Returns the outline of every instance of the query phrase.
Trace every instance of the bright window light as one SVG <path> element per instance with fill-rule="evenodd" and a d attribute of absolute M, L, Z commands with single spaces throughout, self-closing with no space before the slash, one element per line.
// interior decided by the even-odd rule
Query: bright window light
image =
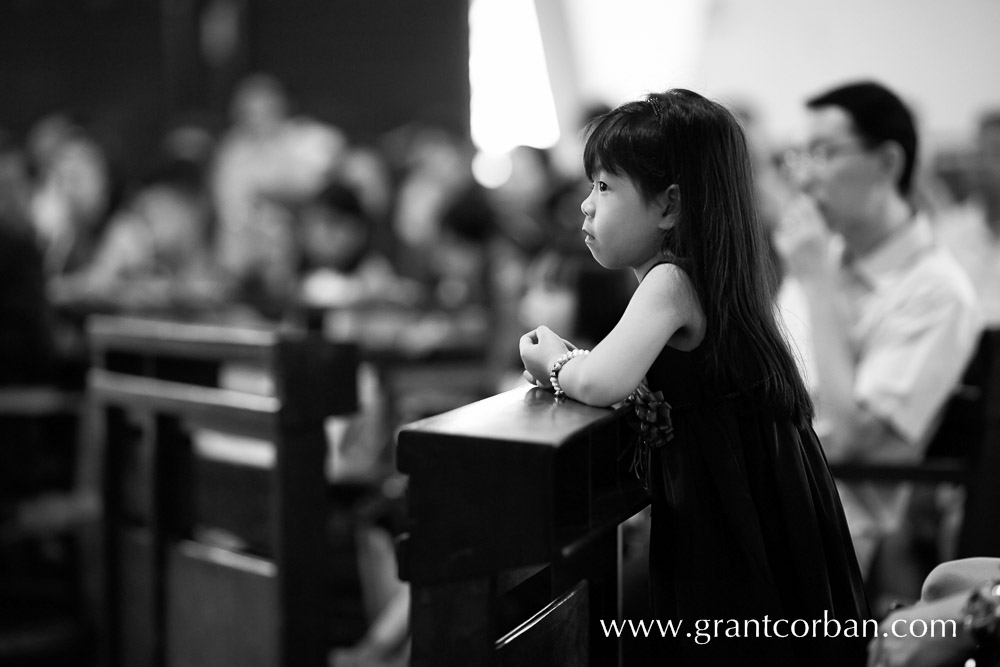
<path fill-rule="evenodd" d="M 487 152 L 479 150 L 472 161 L 473 175 L 477 182 L 488 188 L 497 188 L 505 184 L 510 178 L 513 172 L 513 163 L 510 151 L 498 153 Z"/>
<path fill-rule="evenodd" d="M 481 151 L 492 154 L 502 153 L 520 145 L 549 148 L 559 141 L 559 130 L 555 106 L 549 81 L 539 28 L 533 0 L 472 0 L 469 13 L 470 33 L 471 136 L 474 143 Z"/>

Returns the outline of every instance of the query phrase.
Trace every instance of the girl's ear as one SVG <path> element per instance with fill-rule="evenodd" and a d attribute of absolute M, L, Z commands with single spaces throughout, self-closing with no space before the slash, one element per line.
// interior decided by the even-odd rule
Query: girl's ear
<path fill-rule="evenodd" d="M 676 184 L 672 184 L 656 198 L 656 204 L 662 212 L 661 218 L 657 225 L 658 228 L 665 231 L 671 229 L 676 225 L 680 210 L 680 197 L 679 186 Z"/>

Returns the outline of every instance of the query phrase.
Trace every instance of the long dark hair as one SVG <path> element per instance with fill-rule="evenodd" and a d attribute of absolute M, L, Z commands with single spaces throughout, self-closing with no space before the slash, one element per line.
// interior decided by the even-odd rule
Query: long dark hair
<path fill-rule="evenodd" d="M 679 187 L 680 205 L 677 225 L 663 235 L 660 249 L 664 257 L 682 267 L 689 275 L 708 319 L 705 342 L 710 378 L 740 387 L 762 379 L 769 403 L 804 423 L 813 415 L 812 403 L 786 341 L 778 327 L 772 296 L 777 278 L 767 257 L 766 231 L 759 217 L 755 195 L 751 155 L 743 129 L 732 113 L 723 106 L 689 90 L 675 89 L 624 104 L 588 123 L 584 162 L 588 177 L 600 169 L 630 178 L 649 202 L 673 184 Z"/>

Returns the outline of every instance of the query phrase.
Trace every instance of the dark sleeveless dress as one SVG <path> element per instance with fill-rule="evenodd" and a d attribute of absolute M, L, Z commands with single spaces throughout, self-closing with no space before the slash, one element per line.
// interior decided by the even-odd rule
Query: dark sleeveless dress
<path fill-rule="evenodd" d="M 800 665 L 804 667 L 865 665 L 865 646 L 875 626 L 869 621 L 866 639 L 864 623 L 870 616 L 862 581 L 840 500 L 819 441 L 811 427 L 799 427 L 766 404 L 761 376 L 742 387 L 709 387 L 705 380 L 706 361 L 703 346 L 687 353 L 666 346 L 647 373 L 648 386 L 668 403 L 673 432 L 662 446 L 645 449 L 652 508 L 649 564 L 654 615 L 660 621 L 683 621 L 678 638 L 654 642 L 655 665 Z"/>

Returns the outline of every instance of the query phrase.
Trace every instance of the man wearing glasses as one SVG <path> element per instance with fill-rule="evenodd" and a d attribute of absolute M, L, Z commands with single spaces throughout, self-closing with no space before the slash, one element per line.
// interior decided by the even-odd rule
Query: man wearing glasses
<path fill-rule="evenodd" d="M 814 368 L 810 378 L 817 409 L 817 428 L 830 461 L 920 461 L 944 405 L 977 344 L 981 328 L 977 302 L 971 282 L 953 257 L 935 243 L 929 222 L 911 203 L 918 140 L 911 112 L 894 93 L 877 83 L 863 82 L 837 87 L 808 101 L 808 149 L 793 163 L 802 192 L 789 204 L 775 237 L 788 277 L 799 285 L 809 310 L 805 320 Z M 877 546 L 887 533 L 898 528 L 907 491 L 900 484 L 840 483 L 840 490 L 862 572 L 868 577 Z"/>

